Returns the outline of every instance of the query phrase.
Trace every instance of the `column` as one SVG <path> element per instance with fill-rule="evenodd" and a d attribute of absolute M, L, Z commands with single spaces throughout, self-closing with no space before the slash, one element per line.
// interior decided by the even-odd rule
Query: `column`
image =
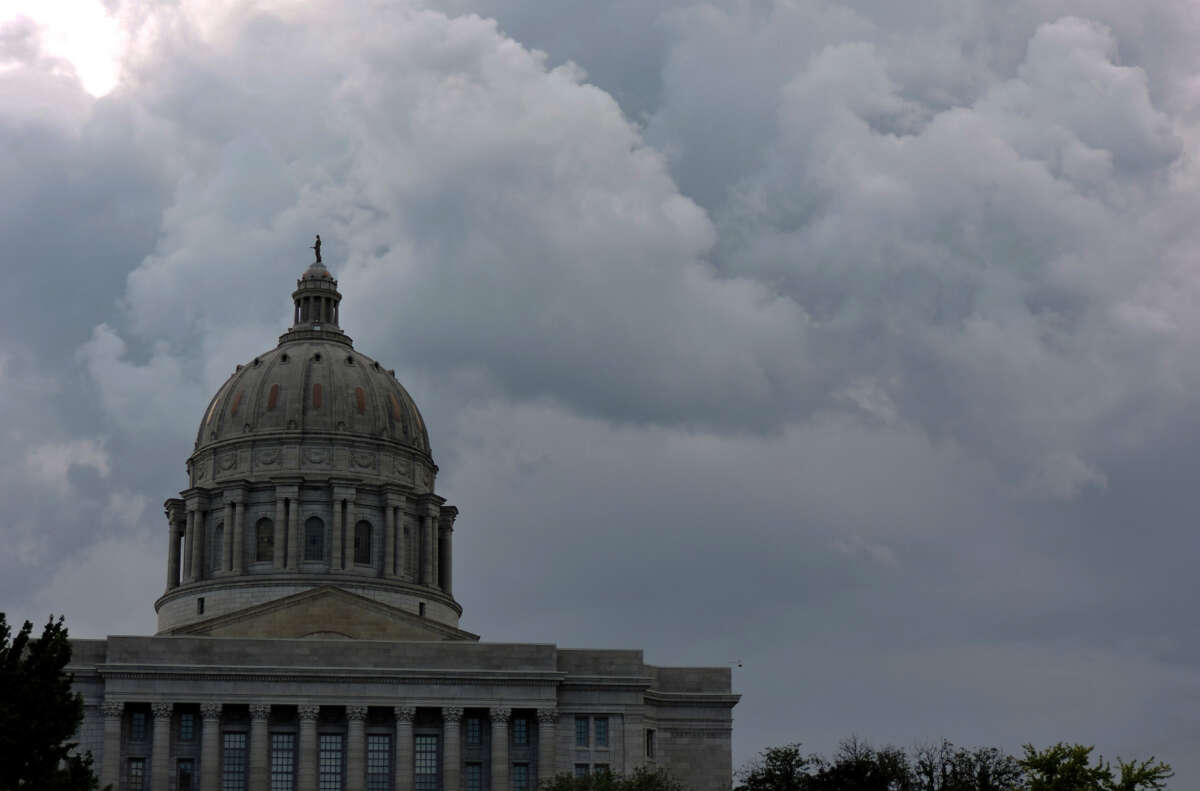
<path fill-rule="evenodd" d="M 426 511 L 421 517 L 420 556 L 420 583 L 428 585 L 432 583 L 433 576 L 432 571 L 432 515 Z"/>
<path fill-rule="evenodd" d="M 431 565 L 432 573 L 430 584 L 434 587 L 440 587 L 440 568 L 439 551 L 440 539 L 439 518 L 435 515 L 432 520 L 431 535 Z"/>
<path fill-rule="evenodd" d="M 203 565 L 204 546 L 203 537 L 204 529 L 202 512 L 197 508 L 189 510 L 189 516 L 191 540 L 191 576 L 190 581 L 200 581 L 203 577 L 202 571 Z"/>
<path fill-rule="evenodd" d="M 320 706 L 313 704 L 300 704 L 297 709 L 300 722 L 298 753 L 298 791 L 316 791 L 317 781 L 316 770 L 318 758 L 317 749 L 317 736 L 316 727 Z"/>
<path fill-rule="evenodd" d="M 201 703 L 200 710 L 202 720 L 201 741 L 200 774 L 200 791 L 218 791 L 220 750 L 220 718 L 222 707 L 222 703 Z"/>
<path fill-rule="evenodd" d="M 395 551 L 396 547 L 396 508 L 388 502 L 385 511 L 384 569 L 384 577 L 396 577 Z"/>
<path fill-rule="evenodd" d="M 415 716 L 415 708 L 408 706 L 396 706 L 394 710 L 396 722 L 394 791 L 413 791 L 413 720 Z"/>
<path fill-rule="evenodd" d="M 153 717 L 152 748 L 149 788 L 153 791 L 166 791 L 169 783 L 171 718 L 173 710 L 173 703 L 153 703 L 151 706 Z"/>
<path fill-rule="evenodd" d="M 119 777 L 122 718 L 124 705 L 122 702 L 104 702 L 101 707 L 103 718 L 103 754 L 100 781 L 102 787 L 110 785 L 116 788 Z"/>
<path fill-rule="evenodd" d="M 461 785 L 461 753 L 460 746 L 461 722 L 463 715 L 463 709 L 458 707 L 442 708 L 443 724 L 443 791 L 460 791 Z"/>
<path fill-rule="evenodd" d="M 239 497 L 234 503 L 235 508 L 233 545 L 233 562 L 231 568 L 235 574 L 243 574 L 245 569 L 245 551 L 244 547 L 245 535 L 245 502 Z"/>
<path fill-rule="evenodd" d="M 334 571 L 341 570 L 342 564 L 343 515 L 344 511 L 342 499 L 335 493 L 333 505 L 332 545 L 330 559 L 330 569 Z"/>
<path fill-rule="evenodd" d="M 249 752 L 249 789 L 269 789 L 269 775 L 270 743 L 268 729 L 268 721 L 271 708 L 269 704 L 249 704 L 249 711 L 251 719 L 250 736 L 248 748 Z"/>
<path fill-rule="evenodd" d="M 285 568 L 287 543 L 286 532 L 286 504 L 284 499 L 277 496 L 275 512 L 273 542 L 274 540 L 273 568 L 277 570 Z"/>
<path fill-rule="evenodd" d="M 347 747 L 347 787 L 352 790 L 365 787 L 366 751 L 365 722 L 368 707 L 361 705 L 346 706 L 346 715 L 348 720 Z"/>
<path fill-rule="evenodd" d="M 556 728 L 558 719 L 558 713 L 556 709 L 537 709 L 537 719 L 539 724 L 537 780 L 539 784 L 553 777 L 557 772 L 556 764 L 557 758 L 556 754 L 557 740 Z"/>
<path fill-rule="evenodd" d="M 399 577 L 408 577 L 408 551 L 407 542 L 405 538 L 405 523 L 406 517 L 403 507 L 397 507 L 395 520 L 396 524 L 396 547 L 397 551 L 396 564 L 396 575 Z"/>
<path fill-rule="evenodd" d="M 178 523 L 172 519 L 169 525 L 169 537 L 167 583 L 168 590 L 178 587 L 180 583 L 180 543 L 181 533 Z"/>
<path fill-rule="evenodd" d="M 185 514 L 185 528 L 183 546 L 183 554 L 182 573 L 184 582 L 190 582 L 194 580 L 192 572 L 192 561 L 195 512 L 189 509 Z"/>
<path fill-rule="evenodd" d="M 299 571 L 301 561 L 303 557 L 303 542 L 299 532 L 299 487 L 290 487 L 278 496 L 287 496 L 288 548 L 288 560 L 287 567 L 293 571 Z"/>
<path fill-rule="evenodd" d="M 491 729 L 491 791 L 509 791 L 509 755 L 508 750 L 509 738 L 508 727 L 511 716 L 511 709 L 507 707 L 490 708 Z"/>
<path fill-rule="evenodd" d="M 224 572 L 231 572 L 234 567 L 233 563 L 235 530 L 235 504 L 227 493 L 225 497 L 223 540 L 223 552 L 220 563 L 220 570 Z"/>
<path fill-rule="evenodd" d="M 441 524 L 444 537 L 444 544 L 442 548 L 441 565 L 441 580 L 442 588 L 448 595 L 452 595 L 452 574 L 453 570 L 452 557 L 453 529 L 459 510 L 453 506 L 447 506 L 441 509 Z"/>

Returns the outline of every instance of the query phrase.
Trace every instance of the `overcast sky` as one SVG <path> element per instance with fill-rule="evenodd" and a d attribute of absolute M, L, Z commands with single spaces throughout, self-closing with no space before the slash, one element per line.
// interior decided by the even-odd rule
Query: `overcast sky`
<path fill-rule="evenodd" d="M 736 664 L 735 765 L 767 746 L 796 741 L 825 752 L 851 733 L 878 743 L 942 739 L 1009 748 L 1068 739 L 1127 757 L 1156 755 L 1178 767 L 1177 789 L 1200 787 L 1200 635 L 1197 631 L 1200 342 L 1200 6 L 1189 0 L 853 0 L 718 0 L 704 4 L 650 0 L 148 1 L 4 2 L 0 7 L 0 253 L 5 283 L 0 332 L 0 609 L 17 618 L 64 612 L 73 636 L 151 633 L 165 579 L 166 527 L 160 504 L 185 486 L 185 462 L 206 401 L 236 366 L 272 346 L 290 318 L 290 292 L 317 231 L 344 295 L 342 323 L 362 351 L 396 370 L 426 415 L 443 494 L 458 507 L 455 585 L 466 628 L 489 640 L 643 649 L 652 664 Z"/>

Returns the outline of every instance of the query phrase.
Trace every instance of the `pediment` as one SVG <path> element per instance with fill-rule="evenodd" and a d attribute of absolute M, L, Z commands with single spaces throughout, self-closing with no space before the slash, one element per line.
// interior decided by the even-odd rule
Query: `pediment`
<path fill-rule="evenodd" d="M 201 635 L 217 637 L 355 639 L 405 641 L 454 640 L 477 641 L 479 636 L 329 585 L 316 588 L 187 625 L 171 631 L 176 635 Z"/>

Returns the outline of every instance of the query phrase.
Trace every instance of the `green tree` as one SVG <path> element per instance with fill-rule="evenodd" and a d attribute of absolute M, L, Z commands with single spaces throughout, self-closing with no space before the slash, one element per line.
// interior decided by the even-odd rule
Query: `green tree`
<path fill-rule="evenodd" d="M 14 638 L 4 613 L 0 613 L 0 791 L 90 791 L 99 785 L 93 772 L 91 753 L 80 756 L 71 753 L 78 744 L 70 741 L 83 717 L 83 699 L 71 690 L 72 675 L 64 671 L 72 653 L 62 618 L 48 620 L 39 639 L 31 639 L 32 624 L 26 621 Z"/>
<path fill-rule="evenodd" d="M 1100 757 L 1093 766 L 1091 758 L 1093 747 L 1076 744 L 1059 743 L 1040 751 L 1028 744 L 1024 746 L 1025 755 L 1020 764 L 1027 774 L 1029 791 L 1157 791 L 1166 788 L 1165 781 L 1174 775 L 1171 766 L 1153 759 L 1127 762 L 1118 759 L 1118 774 L 1114 775 L 1111 764 Z"/>
<path fill-rule="evenodd" d="M 643 767 L 639 767 L 629 775 L 599 771 L 580 777 L 562 773 L 542 781 L 539 785 L 540 791 L 685 791 L 687 790 L 664 769 L 649 770 Z"/>
<path fill-rule="evenodd" d="M 1022 787 L 1023 771 L 1015 758 L 996 748 L 980 748 L 970 749 L 957 747 L 946 739 L 939 744 L 922 746 L 915 749 L 912 761 L 914 791 L 1021 791 Z"/>
<path fill-rule="evenodd" d="M 806 791 L 910 791 L 914 790 L 912 769 L 907 754 L 901 749 L 890 746 L 878 749 L 852 736 L 840 744 L 837 752 L 831 761 L 818 760 L 818 770 L 807 783 Z"/>
<path fill-rule="evenodd" d="M 734 791 L 806 791 L 811 776 L 810 771 L 818 761 L 816 757 L 802 755 L 799 742 L 778 747 L 768 748 L 762 751 L 757 759 L 748 764 L 736 774 L 740 782 Z"/>

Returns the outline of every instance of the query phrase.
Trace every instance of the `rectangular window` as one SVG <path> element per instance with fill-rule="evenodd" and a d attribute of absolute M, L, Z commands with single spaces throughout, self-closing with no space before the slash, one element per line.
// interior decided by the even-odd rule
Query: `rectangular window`
<path fill-rule="evenodd" d="M 184 741 L 190 741 L 194 739 L 195 733 L 195 717 L 194 712 L 185 712 L 180 713 L 179 724 L 179 740 Z"/>
<path fill-rule="evenodd" d="M 589 774 L 589 766 L 585 763 L 578 763 L 574 765 L 574 774 L 576 778 L 586 778 Z"/>
<path fill-rule="evenodd" d="M 529 722 L 528 718 L 521 716 L 512 717 L 512 742 L 514 746 L 527 746 L 529 743 Z"/>
<path fill-rule="evenodd" d="M 367 734 L 367 774 L 366 791 L 389 791 L 391 786 L 391 737 L 386 734 Z"/>
<path fill-rule="evenodd" d="M 465 735 L 466 746 L 477 746 L 481 745 L 482 737 L 482 722 L 481 718 L 475 717 L 468 717 L 466 720 Z"/>
<path fill-rule="evenodd" d="M 416 735 L 414 742 L 414 791 L 437 791 L 438 781 L 438 737 L 434 735 Z"/>
<path fill-rule="evenodd" d="M 655 756 L 655 730 L 653 729 L 647 728 L 645 732 L 645 757 L 653 759 Z"/>
<path fill-rule="evenodd" d="M 597 717 L 593 719 L 594 725 L 594 742 L 597 747 L 609 747 L 609 717 Z"/>
<path fill-rule="evenodd" d="M 514 763 L 511 768 L 511 781 L 512 791 L 529 791 L 529 767 L 528 763 Z"/>
<path fill-rule="evenodd" d="M 585 747 L 589 746 L 589 719 L 586 717 L 577 717 L 575 719 L 575 745 L 578 747 Z"/>
<path fill-rule="evenodd" d="M 194 764 L 193 759 L 178 759 L 177 764 L 177 774 L 176 791 L 193 791 L 194 785 Z"/>
<path fill-rule="evenodd" d="M 272 733 L 271 738 L 270 769 L 270 791 L 295 791 L 295 735 L 291 733 Z"/>
<path fill-rule="evenodd" d="M 204 614 L 205 610 L 205 597 L 198 597 L 196 601 L 196 610 L 197 614 Z"/>
<path fill-rule="evenodd" d="M 482 791 L 482 763 L 470 762 L 465 765 L 465 791 Z"/>
<path fill-rule="evenodd" d="M 144 791 L 145 787 L 145 758 L 130 758 L 128 762 L 128 783 L 127 788 L 131 791 Z"/>
<path fill-rule="evenodd" d="M 221 775 L 221 785 L 222 791 L 246 791 L 246 760 L 247 734 L 240 732 L 235 733 L 224 733 L 223 738 L 223 755 Z"/>
<path fill-rule="evenodd" d="M 322 734 L 319 738 L 318 777 L 318 785 L 319 791 L 342 791 L 342 772 L 343 742 L 341 734 Z"/>
<path fill-rule="evenodd" d="M 130 741 L 139 742 L 146 740 L 147 720 L 145 711 L 131 711 L 129 737 Z"/>

